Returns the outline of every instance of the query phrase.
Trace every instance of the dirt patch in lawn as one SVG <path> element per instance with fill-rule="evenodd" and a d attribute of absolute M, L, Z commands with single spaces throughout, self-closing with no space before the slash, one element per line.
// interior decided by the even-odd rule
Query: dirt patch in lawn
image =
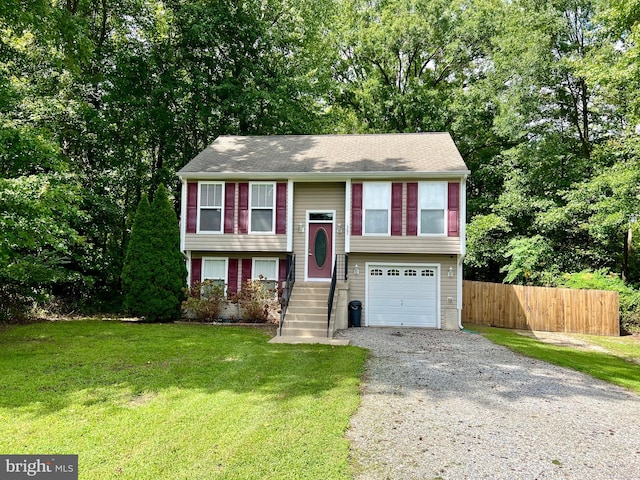
<path fill-rule="evenodd" d="M 621 357 L 633 362 L 640 364 L 640 360 L 626 357 L 597 344 L 589 342 L 588 339 L 568 334 L 557 332 L 534 331 L 528 330 L 512 330 L 520 335 L 530 337 L 542 342 L 559 346 L 568 347 L 580 350 L 601 352 Z M 640 336 L 636 335 L 627 338 L 631 338 L 640 346 Z"/>

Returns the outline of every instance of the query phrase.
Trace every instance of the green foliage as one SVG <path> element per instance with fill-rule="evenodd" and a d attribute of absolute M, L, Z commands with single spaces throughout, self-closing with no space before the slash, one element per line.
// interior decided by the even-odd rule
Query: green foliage
<path fill-rule="evenodd" d="M 554 275 L 555 264 L 554 263 L 554 252 L 547 239 L 539 235 L 531 237 L 518 238 L 510 240 L 507 246 L 505 254 L 511 260 L 508 266 L 502 268 L 506 273 L 505 282 L 509 283 L 516 282 L 527 284 L 540 283 L 547 284 L 550 280 L 550 276 Z"/>
<path fill-rule="evenodd" d="M 143 193 L 150 195 L 163 183 L 174 196 L 179 186 L 174 173 L 220 134 L 258 134 L 450 131 L 472 173 L 467 182 L 469 230 L 467 274 L 471 278 L 542 283 L 557 273 L 605 267 L 623 274 L 631 283 L 640 281 L 640 265 L 624 246 L 629 216 L 639 213 L 640 33 L 638 22 L 639 0 L 558 0 L 550 3 L 531 0 L 392 0 L 381 2 L 342 0 L 151 1 L 125 0 L 113 2 L 0 1 L 0 207 L 6 241 L 0 240 L 0 276 L 26 304 L 54 296 L 85 309 L 119 306 L 120 283 L 131 219 Z M 38 191 L 57 198 L 55 208 L 37 206 Z M 33 235 L 36 224 L 44 238 Z"/>
<path fill-rule="evenodd" d="M 510 227 L 507 221 L 503 218 L 493 213 L 488 215 L 479 215 L 473 218 L 467 227 L 467 248 L 468 252 L 465 258 L 465 264 L 468 270 L 472 270 L 475 278 L 483 280 L 492 280 L 500 273 L 496 271 L 499 263 L 495 260 L 503 258 L 508 238 Z"/>
<path fill-rule="evenodd" d="M 186 289 L 186 298 L 182 303 L 182 310 L 187 318 L 199 321 L 214 321 L 218 320 L 221 312 L 226 303 L 225 292 L 224 286 L 216 284 L 213 280 L 208 279 L 201 282 L 196 282 L 190 288 Z"/>
<path fill-rule="evenodd" d="M 166 189 L 161 184 L 150 207 L 146 194 L 142 196 L 134 221 L 122 273 L 122 286 L 125 297 L 125 307 L 131 312 L 152 321 L 174 320 L 180 318 L 180 309 L 187 272 L 183 257 L 179 249 L 179 229 L 175 212 L 170 205 Z"/>
<path fill-rule="evenodd" d="M 43 301 L 64 285 L 79 281 L 80 275 L 71 268 L 75 250 L 84 241 L 74 226 L 86 215 L 81 206 L 80 189 L 72 176 L 58 174 L 42 174 L 0 179 L 0 273 L 0 282 L 3 286 L 3 294 L 0 298 L 0 322 L 11 322 L 25 319 L 36 302 Z"/>

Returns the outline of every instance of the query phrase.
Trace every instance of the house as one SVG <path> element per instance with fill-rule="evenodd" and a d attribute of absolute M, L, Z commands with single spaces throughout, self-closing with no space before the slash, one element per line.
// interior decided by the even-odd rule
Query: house
<path fill-rule="evenodd" d="M 465 182 L 469 171 L 448 133 L 269 136 L 221 136 L 178 172 L 182 185 L 181 246 L 186 258 L 189 282 L 212 279 L 225 283 L 228 293 L 236 293 L 245 280 L 261 277 L 284 290 L 281 336 L 331 336 L 336 329 L 346 328 L 349 316 L 360 313 L 362 326 L 426 327 L 448 329 L 460 329 L 462 301 L 462 264 L 465 251 Z M 349 313 L 349 303 L 355 300 L 361 301 L 361 312 Z"/>

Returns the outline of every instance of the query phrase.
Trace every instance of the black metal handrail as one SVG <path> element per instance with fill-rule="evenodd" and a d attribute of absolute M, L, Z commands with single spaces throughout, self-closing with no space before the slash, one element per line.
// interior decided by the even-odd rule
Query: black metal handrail
<path fill-rule="evenodd" d="M 330 324 L 332 311 L 335 292 L 338 278 L 340 278 L 344 281 L 346 281 L 348 277 L 348 254 L 338 254 L 336 256 L 333 270 L 328 300 L 327 338 L 331 336 L 330 331 Z"/>
<path fill-rule="evenodd" d="M 281 313 L 279 327 L 279 335 L 281 335 L 287 309 L 295 281 L 295 254 L 287 255 L 287 274 L 280 300 L 281 306 Z"/>

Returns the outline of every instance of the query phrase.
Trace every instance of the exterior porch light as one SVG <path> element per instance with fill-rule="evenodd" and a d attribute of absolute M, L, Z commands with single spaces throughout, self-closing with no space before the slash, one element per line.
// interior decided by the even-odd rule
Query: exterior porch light
<path fill-rule="evenodd" d="M 304 225 L 303 223 L 299 223 L 298 226 L 298 232 L 300 233 L 304 233 L 305 229 Z"/>
<path fill-rule="evenodd" d="M 453 268 L 450 266 L 448 269 L 447 273 L 448 277 L 453 277 L 454 271 L 453 273 Z"/>
<path fill-rule="evenodd" d="M 353 269 L 353 274 L 355 275 L 359 275 L 359 268 L 357 264 L 356 264 Z"/>
<path fill-rule="evenodd" d="M 342 234 L 343 232 L 343 228 L 342 224 L 339 223 L 337 226 L 337 232 L 338 234 Z"/>

